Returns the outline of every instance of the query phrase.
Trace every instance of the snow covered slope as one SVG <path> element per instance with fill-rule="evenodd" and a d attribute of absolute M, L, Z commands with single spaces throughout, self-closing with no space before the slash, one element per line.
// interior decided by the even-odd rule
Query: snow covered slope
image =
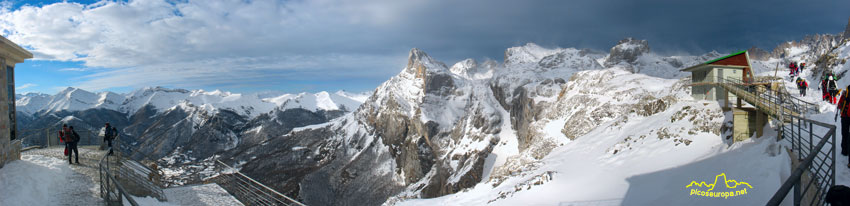
<path fill-rule="evenodd" d="M 419 196 L 415 192 L 403 193 L 396 199 L 391 199 L 386 203 L 402 205 L 536 205 L 540 204 L 593 205 L 708 205 L 721 204 L 748 205 L 764 203 L 781 183 L 783 177 L 790 172 L 789 160 L 772 138 L 776 134 L 766 134 L 763 138 L 731 144 L 721 136 L 725 116 L 716 102 L 692 100 L 685 86 L 687 81 L 651 77 L 615 68 L 602 70 L 583 71 L 576 73 L 551 102 L 543 101 L 537 103 L 543 107 L 537 120 L 529 124 L 528 145 L 502 164 L 495 164 L 489 177 L 468 190 L 438 198 L 403 200 L 408 197 Z M 692 197 L 684 186 L 693 180 L 708 180 L 721 173 L 757 186 L 747 197 L 735 199 L 713 199 Z M 770 172 L 751 168 L 769 168 Z"/>
<path fill-rule="evenodd" d="M 361 107 L 352 113 L 325 124 L 297 128 L 282 137 L 269 139 L 255 147 L 236 150 L 222 156 L 224 160 L 239 165 L 246 174 L 263 177 L 282 176 L 265 182 L 287 193 L 298 191 L 298 198 L 315 205 L 357 204 L 427 204 L 431 205 L 486 204 L 555 204 L 562 201 L 582 201 L 586 198 L 623 198 L 631 190 L 640 188 L 624 184 L 630 177 L 669 170 L 701 160 L 728 161 L 735 154 L 747 154 L 742 164 L 724 165 L 730 176 L 747 179 L 764 187 L 775 188 L 781 180 L 782 166 L 788 160 L 768 140 L 739 143 L 730 147 L 722 135 L 726 117 L 716 103 L 691 100 L 686 79 L 665 79 L 657 76 L 680 77 L 679 69 L 719 55 L 715 52 L 699 56 L 663 57 L 647 52 L 638 52 L 634 57 L 615 62 L 609 69 L 602 65 L 612 56 L 571 48 L 544 48 L 534 44 L 506 49 L 504 63 L 489 61 L 482 63 L 469 59 L 448 66 L 418 49 L 411 50 L 407 64 L 399 74 L 380 85 Z M 663 183 L 681 193 L 687 178 L 708 178 L 712 171 L 703 169 L 692 177 L 681 176 Z M 744 170 L 755 161 L 773 172 L 755 174 Z M 585 191 L 571 182 L 598 181 L 603 185 Z M 528 190 L 542 184 L 555 198 L 546 199 L 533 195 L 541 190 Z M 741 203 L 764 201 L 769 189 L 753 192 L 754 197 Z M 678 195 L 664 193 L 642 199 L 648 204 Z M 560 187 L 595 195 L 554 195 Z M 692 204 L 684 193 L 681 204 Z M 721 163 L 713 162 L 703 167 L 714 167 Z M 369 183 L 369 188 L 357 187 Z M 520 199 L 508 198 L 523 195 Z"/>
<path fill-rule="evenodd" d="M 407 190 L 388 200 L 387 205 L 660 205 L 760 205 L 767 201 L 790 173 L 790 161 L 782 143 L 775 141 L 774 125 L 766 125 L 764 136 L 733 144 L 724 138 L 729 129 L 731 114 L 722 112 L 716 102 L 693 100 L 685 86 L 689 81 L 676 71 L 682 67 L 663 64 L 675 58 L 687 67 L 720 55 L 711 53 L 698 57 L 662 57 L 646 52 L 633 40 L 624 40 L 627 45 L 619 45 L 612 49 L 612 54 L 598 61 L 610 67 L 602 70 L 580 71 L 572 75 L 555 97 L 533 80 L 524 81 L 520 78 L 513 78 L 519 87 L 507 87 L 514 92 L 505 99 L 530 107 L 511 109 L 511 119 L 528 118 L 532 120 L 520 125 L 514 134 L 500 134 L 500 145 L 510 145 L 509 152 L 503 152 L 497 147 L 491 155 L 496 156 L 481 182 L 466 190 L 436 198 L 426 198 L 416 190 Z M 790 61 L 807 62 L 807 69 L 801 75 L 813 85 L 805 100 L 819 104 L 822 113 L 807 117 L 821 122 L 834 123 L 834 105 L 821 101 L 815 85 L 823 72 L 830 71 L 840 74 L 850 70 L 850 42 L 839 43 L 827 34 L 784 44 L 764 61 L 752 60 L 757 75 L 782 77 L 786 82 L 786 88 L 794 94 L 798 93 L 785 65 Z M 724 198 L 694 196 L 686 186 L 692 181 L 711 181 L 718 178 L 748 182 L 747 194 Z M 846 156 L 837 156 L 836 184 L 850 185 L 850 173 Z M 631 50 L 623 53 L 634 57 L 610 62 L 614 50 Z M 850 78 L 843 78 L 838 81 L 840 87 L 850 86 Z M 523 90 L 531 100 L 522 101 Z M 504 141 L 505 138 L 516 138 L 518 142 Z M 512 156 L 502 160 L 505 154 Z"/>

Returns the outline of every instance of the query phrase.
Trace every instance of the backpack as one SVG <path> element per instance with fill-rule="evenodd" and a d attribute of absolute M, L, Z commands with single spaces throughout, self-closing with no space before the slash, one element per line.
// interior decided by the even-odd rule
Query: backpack
<path fill-rule="evenodd" d="M 80 140 L 80 136 L 74 131 L 73 130 L 71 137 L 72 142 L 79 142 Z"/>

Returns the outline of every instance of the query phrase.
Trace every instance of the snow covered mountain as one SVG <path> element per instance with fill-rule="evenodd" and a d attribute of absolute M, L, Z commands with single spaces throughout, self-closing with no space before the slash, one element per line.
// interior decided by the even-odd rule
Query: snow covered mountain
<path fill-rule="evenodd" d="M 600 129 L 618 131 L 625 128 L 644 133 L 643 137 L 619 134 L 603 136 L 623 145 L 610 145 L 601 151 L 608 154 L 628 151 L 629 145 L 625 138 L 649 140 L 654 147 L 670 147 L 671 152 L 690 145 L 722 145 L 720 126 L 725 122 L 720 110 L 700 109 L 708 106 L 694 100 L 679 100 L 691 98 L 685 88 L 686 80 L 660 78 L 685 76 L 678 69 L 720 56 L 715 52 L 700 56 L 662 57 L 640 49 L 624 55 L 615 55 L 617 50 L 632 48 L 635 40 L 627 39 L 618 44 L 610 55 L 572 48 L 549 49 L 532 44 L 506 49 L 504 63 L 489 61 L 482 63 L 469 59 L 448 66 L 418 49 L 411 49 L 407 64 L 399 74 L 380 85 L 359 109 L 327 123 L 294 129 L 283 137 L 267 139 L 253 147 L 239 147 L 222 154 L 221 158 L 240 167 L 244 173 L 257 177 L 266 177 L 266 183 L 309 204 L 324 205 L 371 205 L 400 203 L 412 198 L 432 198 L 460 192 L 483 185 L 495 185 L 512 189 L 518 184 L 532 184 L 531 180 L 516 182 L 517 177 L 547 178 L 551 171 L 537 172 L 542 159 L 574 141 L 598 142 L 599 138 L 585 136 Z M 647 127 L 633 122 L 665 120 L 679 122 L 668 127 L 662 124 Z M 715 140 L 703 140 L 698 137 L 718 136 Z"/>
<path fill-rule="evenodd" d="M 234 148 L 241 143 L 250 144 L 289 132 L 292 128 L 325 122 L 357 108 L 366 97 L 362 94 L 353 94 L 341 91 L 335 93 L 321 92 L 317 93 L 285 94 L 274 96 L 255 94 L 241 94 L 219 91 L 172 89 L 157 87 L 150 87 L 123 94 L 109 92 L 93 93 L 77 88 L 68 88 L 54 95 L 34 94 L 20 95 L 16 102 L 18 111 L 18 130 L 25 131 L 18 134 L 28 146 L 42 144 L 44 139 L 43 128 L 60 128 L 62 124 L 72 125 L 79 131 L 94 131 L 98 133 L 102 128 L 103 123 L 108 122 L 119 128 L 126 152 L 132 151 L 134 158 L 155 160 L 172 153 L 192 153 L 191 158 L 205 158 L 221 151 Z M 247 133 L 243 136 L 243 131 L 256 127 L 266 127 L 265 132 Z"/>
<path fill-rule="evenodd" d="M 169 184 L 176 185 L 203 181 L 211 161 L 219 159 L 281 192 L 310 205 L 460 205 L 597 204 L 674 205 L 763 204 L 788 174 L 790 161 L 769 131 L 763 137 L 735 143 L 729 141 L 731 114 L 721 110 L 717 102 L 694 100 L 689 94 L 687 74 L 678 70 L 721 56 L 717 51 L 695 56 L 661 56 L 650 51 L 648 42 L 629 38 L 616 43 L 608 54 L 575 48 L 544 48 L 531 43 L 506 49 L 504 62 L 464 60 L 450 66 L 417 49 L 410 50 L 407 65 L 367 96 L 329 92 L 273 95 L 253 95 L 157 88 L 148 88 L 125 94 L 95 94 L 71 88 L 55 96 L 34 94 L 22 95 L 17 103 L 36 120 L 24 118 L 20 121 L 41 122 L 78 121 L 111 119 L 135 144 L 124 151 L 133 152 L 132 158 L 155 160 L 163 167 Z M 799 42 L 790 42 L 752 62 L 758 75 L 773 74 L 777 64 L 786 64 L 789 60 L 811 62 L 803 75 L 814 80 L 824 71 L 850 71 L 850 43 L 827 34 Z M 692 180 L 709 178 L 724 173 L 757 185 L 746 198 L 709 200 L 693 198 L 682 187 Z M 850 172 L 841 168 L 839 176 L 850 177 Z M 825 117 L 830 114 L 829 105 L 822 105 Z M 850 83 L 848 79 L 840 79 L 840 86 Z M 850 184 L 848 177 L 837 182 Z"/>
<path fill-rule="evenodd" d="M 716 102 L 694 100 L 688 92 L 689 77 L 679 69 L 719 57 L 721 53 L 713 52 L 698 56 L 661 56 L 650 52 L 645 41 L 627 39 L 614 46 L 609 54 L 571 48 L 545 48 L 532 44 L 506 49 L 504 62 L 464 60 L 448 66 L 416 48 L 410 51 L 408 63 L 399 74 L 380 85 L 357 110 L 326 123 L 297 128 L 282 137 L 265 139 L 251 147 L 238 147 L 220 155 L 222 160 L 233 164 L 250 176 L 263 177 L 263 182 L 308 204 L 325 205 L 433 205 L 486 204 L 513 205 L 566 203 L 655 205 L 662 204 L 727 204 L 721 200 L 699 200 L 674 192 L 652 192 L 670 188 L 675 191 L 694 178 L 709 178 L 721 173 L 732 174 L 768 189 L 752 190 L 750 197 L 730 201 L 742 204 L 763 204 L 787 175 L 790 162 L 773 138 L 759 138 L 733 144 L 729 139 L 731 114 L 723 112 Z M 839 42 L 826 35 L 823 41 L 806 41 L 788 49 L 797 53 L 785 53 L 786 57 L 809 61 L 836 48 Z M 768 71 L 767 66 L 782 61 L 771 56 L 782 54 L 768 53 L 766 60 L 752 60 L 757 73 Z M 765 168 L 772 172 L 754 171 L 752 167 Z M 265 131 L 269 127 L 256 127 L 250 131 Z"/>
<path fill-rule="evenodd" d="M 242 94 L 219 91 L 172 89 L 157 87 L 152 87 L 136 90 L 126 94 L 118 94 L 111 92 L 92 93 L 78 88 L 70 87 L 54 95 L 36 94 L 19 95 L 16 103 L 17 111 L 30 115 L 38 113 L 46 113 L 64 111 L 80 111 L 90 109 L 108 109 L 131 114 L 146 106 L 151 106 L 160 112 L 175 107 L 182 103 L 196 105 L 209 109 L 228 109 L 243 115 L 254 117 L 260 114 L 270 112 L 277 107 L 287 108 L 303 108 L 311 111 L 324 110 L 338 110 L 353 111 L 367 97 L 363 94 L 352 94 L 341 91 L 335 93 L 321 92 L 314 94 L 309 93 L 291 94 L 284 94 L 279 96 L 262 98 L 257 94 Z"/>

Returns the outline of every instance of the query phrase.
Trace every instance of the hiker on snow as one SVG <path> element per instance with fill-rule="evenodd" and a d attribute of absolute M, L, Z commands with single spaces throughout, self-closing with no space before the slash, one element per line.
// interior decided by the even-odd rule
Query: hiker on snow
<path fill-rule="evenodd" d="M 69 164 L 73 164 L 72 159 L 72 154 L 75 158 L 75 162 L 79 165 L 79 155 L 77 142 L 78 143 L 80 139 L 80 136 L 74 131 L 73 126 L 70 126 L 66 133 L 65 132 L 66 140 L 66 146 L 68 149 Z"/>
<path fill-rule="evenodd" d="M 827 83 L 828 93 L 828 99 L 830 103 L 835 104 L 836 104 L 836 96 L 838 92 L 837 85 L 836 81 L 834 80 L 833 76 L 830 76 Z"/>
<path fill-rule="evenodd" d="M 789 65 L 789 69 L 790 71 L 789 75 L 791 76 L 795 76 L 796 70 L 796 64 L 795 62 L 791 62 Z"/>
<path fill-rule="evenodd" d="M 105 122 L 104 133 L 104 143 L 105 141 L 108 145 L 109 149 L 108 155 L 112 155 L 113 153 L 113 147 L 112 143 L 117 133 L 117 128 L 116 130 L 113 126 L 112 128 L 108 122 L 106 124 Z"/>
<path fill-rule="evenodd" d="M 837 106 L 839 112 L 841 117 L 841 154 L 847 157 L 850 152 L 850 99 L 847 99 L 849 95 L 850 91 L 850 85 L 848 85 L 846 91 L 842 92 L 840 100 Z M 850 168 L 850 164 L 847 164 L 848 168 Z"/>
<path fill-rule="evenodd" d="M 806 92 L 808 87 L 808 83 L 803 79 L 799 77 L 798 76 L 797 83 L 796 81 L 798 89 L 801 96 L 806 96 Z"/>
<path fill-rule="evenodd" d="M 835 104 L 836 100 L 837 86 L 835 79 L 833 74 L 830 73 L 826 75 L 822 81 L 820 86 L 822 90 L 823 96 L 823 100 L 824 100 L 833 104 Z"/>

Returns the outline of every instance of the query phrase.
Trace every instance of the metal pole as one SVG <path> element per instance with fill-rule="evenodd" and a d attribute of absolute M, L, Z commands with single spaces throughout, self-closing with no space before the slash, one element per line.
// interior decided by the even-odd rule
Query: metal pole
<path fill-rule="evenodd" d="M 835 184 L 836 163 L 836 136 L 834 133 L 834 128 L 833 130 L 829 130 L 833 133 L 831 139 L 832 137 L 832 149 L 831 147 L 832 153 L 832 174 L 830 178 L 831 182 L 831 185 L 829 186 L 834 186 Z"/>
<path fill-rule="evenodd" d="M 801 185 L 802 187 L 801 182 L 799 182 L 795 184 L 794 189 L 793 199 L 794 203 L 793 205 L 798 206 L 801 204 Z"/>

